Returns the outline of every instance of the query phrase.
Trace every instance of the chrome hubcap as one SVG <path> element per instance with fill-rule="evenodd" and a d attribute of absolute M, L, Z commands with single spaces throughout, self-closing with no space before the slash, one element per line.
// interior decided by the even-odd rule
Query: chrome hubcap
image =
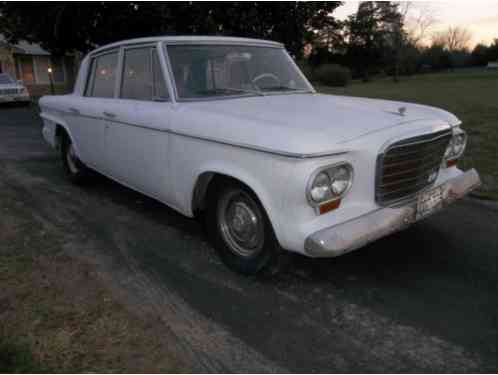
<path fill-rule="evenodd" d="M 76 164 L 77 157 L 76 156 L 74 152 L 74 148 L 73 148 L 72 144 L 70 144 L 67 150 L 66 154 L 66 158 L 68 166 L 72 174 L 78 173 L 79 170 Z"/>
<path fill-rule="evenodd" d="M 225 195 L 219 202 L 218 211 L 219 224 L 222 235 L 232 251 L 238 255 L 245 257 L 253 256 L 262 250 L 264 237 L 264 225 L 259 208 L 252 198 L 244 192 L 238 191 L 234 191 Z"/>

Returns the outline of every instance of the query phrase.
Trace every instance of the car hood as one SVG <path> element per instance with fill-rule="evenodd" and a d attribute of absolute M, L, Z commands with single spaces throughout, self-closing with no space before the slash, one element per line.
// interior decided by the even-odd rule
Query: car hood
<path fill-rule="evenodd" d="M 245 98 L 185 103 L 181 110 L 191 112 L 190 116 L 182 117 L 202 119 L 182 126 L 185 131 L 194 135 L 239 144 L 245 144 L 272 150 L 304 154 L 333 151 L 360 137 L 386 129 L 429 121 L 455 126 L 461 123 L 454 115 L 438 108 L 409 103 L 372 99 L 320 94 L 290 94 L 288 95 L 271 95 Z"/>

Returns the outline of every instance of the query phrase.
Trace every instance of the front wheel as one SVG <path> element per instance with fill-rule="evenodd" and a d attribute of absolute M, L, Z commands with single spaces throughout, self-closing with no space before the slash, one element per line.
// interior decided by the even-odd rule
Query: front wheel
<path fill-rule="evenodd" d="M 279 269 L 282 257 L 282 251 L 279 245 L 270 222 L 262 206 L 256 196 L 246 186 L 230 180 L 217 183 L 210 190 L 208 197 L 207 227 L 212 241 L 224 263 L 236 271 L 248 275 L 252 275 L 263 271 L 274 273 Z"/>

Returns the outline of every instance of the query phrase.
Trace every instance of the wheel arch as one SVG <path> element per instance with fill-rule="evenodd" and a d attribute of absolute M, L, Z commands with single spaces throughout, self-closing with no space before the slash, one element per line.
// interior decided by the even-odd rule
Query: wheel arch
<path fill-rule="evenodd" d="M 54 142 L 56 149 L 60 150 L 61 144 L 62 146 L 62 138 L 65 134 L 70 139 L 73 146 L 75 150 L 78 155 L 80 154 L 79 151 L 77 143 L 76 143 L 71 131 L 70 131 L 68 126 L 63 122 L 57 122 L 56 124 L 55 122 Z"/>
<path fill-rule="evenodd" d="M 211 166 L 199 172 L 196 177 L 191 197 L 191 209 L 194 216 L 199 216 L 204 211 L 208 197 L 209 188 L 215 183 L 221 179 L 230 179 L 242 184 L 248 188 L 253 193 L 260 203 L 269 219 L 277 239 L 281 244 L 278 216 L 275 209 L 275 203 L 269 193 L 262 184 L 258 182 L 257 178 L 248 173 L 235 168 L 223 168 Z"/>

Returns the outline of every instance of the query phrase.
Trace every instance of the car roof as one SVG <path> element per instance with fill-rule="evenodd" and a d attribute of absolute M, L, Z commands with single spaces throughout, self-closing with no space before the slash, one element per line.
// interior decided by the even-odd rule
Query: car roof
<path fill-rule="evenodd" d="M 106 50 L 123 46 L 137 44 L 152 43 L 163 42 L 167 44 L 213 44 L 236 45 L 242 45 L 263 46 L 280 48 L 284 47 L 282 43 L 267 40 L 248 38 L 214 36 L 159 36 L 155 37 L 138 38 L 120 41 L 102 46 L 92 51 L 92 54 Z"/>

